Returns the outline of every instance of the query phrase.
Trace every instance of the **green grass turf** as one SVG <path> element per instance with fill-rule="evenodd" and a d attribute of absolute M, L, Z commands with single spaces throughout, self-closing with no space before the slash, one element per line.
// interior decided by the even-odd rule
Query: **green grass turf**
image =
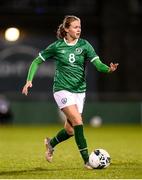
<path fill-rule="evenodd" d="M 90 170 L 84 169 L 82 160 L 80 156 L 74 141 L 73 137 L 69 140 L 57 146 L 55 151 L 53 164 L 46 162 L 44 157 L 45 149 L 43 143 L 44 137 L 48 136 L 51 137 L 62 127 L 58 125 L 54 126 L 48 125 L 43 126 L 0 126 L 0 179 L 46 179 L 50 178 L 54 179 L 95 179 L 99 178 L 106 179 L 112 178 L 111 179 L 117 178 L 122 179 L 132 179 L 142 178 L 142 126 L 134 125 L 111 125 L 103 126 L 99 128 L 95 128 L 88 126 L 84 128 L 89 149 L 89 153 L 96 148 L 103 148 L 107 150 L 110 154 L 112 159 L 112 163 L 107 169 L 95 170 Z"/>

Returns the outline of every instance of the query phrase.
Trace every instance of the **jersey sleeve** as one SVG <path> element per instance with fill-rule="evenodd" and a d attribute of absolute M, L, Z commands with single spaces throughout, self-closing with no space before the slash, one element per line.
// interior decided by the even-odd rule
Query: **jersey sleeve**
<path fill-rule="evenodd" d="M 44 61 L 45 61 L 49 58 L 54 56 L 55 54 L 55 43 L 53 43 L 49 45 L 46 49 L 41 51 L 40 53 L 39 51 L 39 57 Z"/>
<path fill-rule="evenodd" d="M 32 81 L 39 66 L 39 65 L 43 63 L 42 59 L 38 56 L 39 57 L 35 58 L 31 64 L 28 72 L 27 81 Z"/>
<path fill-rule="evenodd" d="M 96 67 L 98 71 L 105 73 L 109 73 L 110 71 L 109 65 L 108 67 L 106 64 L 102 63 L 103 62 L 99 59 L 95 59 L 97 60 L 92 61 L 93 65 L 95 65 L 95 67 Z"/>

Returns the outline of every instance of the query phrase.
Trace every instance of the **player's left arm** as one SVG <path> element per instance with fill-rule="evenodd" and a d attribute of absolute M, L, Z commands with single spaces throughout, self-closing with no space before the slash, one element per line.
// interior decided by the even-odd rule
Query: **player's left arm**
<path fill-rule="evenodd" d="M 116 63 L 112 63 L 111 61 L 110 66 L 107 65 L 102 62 L 99 58 L 100 57 L 97 57 L 93 59 L 90 61 L 94 64 L 92 65 L 96 65 L 94 66 L 96 67 L 98 71 L 105 73 L 115 72 L 114 71 L 118 68 L 116 67 L 120 64 Z"/>
<path fill-rule="evenodd" d="M 117 68 L 117 66 L 120 64 L 116 63 L 112 63 L 111 61 L 110 66 L 107 65 L 102 62 L 99 57 L 96 53 L 94 48 L 92 46 L 88 41 L 84 41 L 86 42 L 86 50 L 87 48 L 86 55 L 87 59 L 91 59 L 91 60 L 90 62 L 94 64 L 98 71 L 106 73 L 114 72 Z"/>

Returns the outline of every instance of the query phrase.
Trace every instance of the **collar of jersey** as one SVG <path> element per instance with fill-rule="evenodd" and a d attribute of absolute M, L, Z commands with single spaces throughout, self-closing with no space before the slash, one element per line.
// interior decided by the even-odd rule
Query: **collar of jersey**
<path fill-rule="evenodd" d="M 73 46 L 77 44 L 78 40 L 78 39 L 74 42 L 76 43 L 67 43 L 66 39 L 64 37 L 64 42 L 69 46 Z"/>

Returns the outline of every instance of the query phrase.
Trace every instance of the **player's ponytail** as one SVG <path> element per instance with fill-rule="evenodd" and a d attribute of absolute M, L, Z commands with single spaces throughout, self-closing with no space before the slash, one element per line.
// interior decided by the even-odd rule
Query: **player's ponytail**
<path fill-rule="evenodd" d="M 66 35 L 67 32 L 65 30 L 66 27 L 68 29 L 70 26 L 71 22 L 75 21 L 76 20 L 80 21 L 81 20 L 77 17 L 72 15 L 67 15 L 69 16 L 65 16 L 65 17 L 62 24 L 60 24 L 57 30 L 57 38 L 59 39 L 63 39 Z"/>
<path fill-rule="evenodd" d="M 60 24 L 57 31 L 57 37 L 58 39 L 62 39 L 66 36 L 66 32 L 63 26 L 63 24 Z"/>

